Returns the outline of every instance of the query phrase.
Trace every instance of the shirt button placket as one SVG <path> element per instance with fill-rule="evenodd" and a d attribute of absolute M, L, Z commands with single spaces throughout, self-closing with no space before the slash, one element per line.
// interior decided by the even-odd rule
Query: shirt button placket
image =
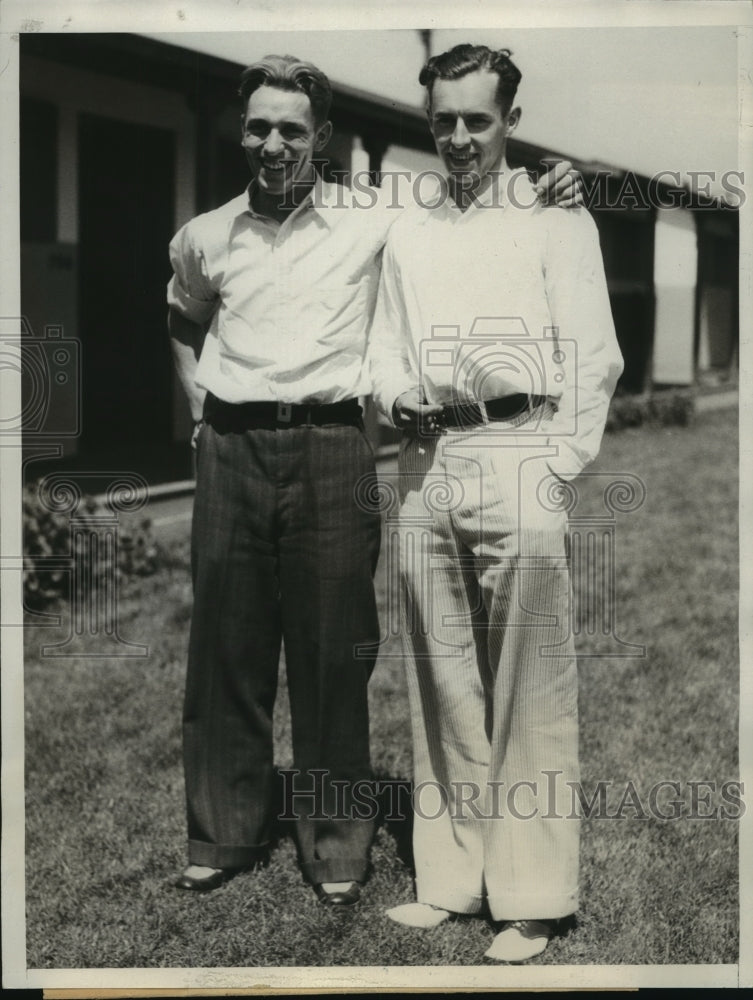
<path fill-rule="evenodd" d="M 276 300 L 278 304 L 280 321 L 279 334 L 285 338 L 295 333 L 295 328 L 292 324 L 301 321 L 301 317 L 292 316 L 290 305 L 290 291 L 293 286 L 293 270 L 291 260 L 291 247 L 290 238 L 285 238 L 278 247 Z"/>

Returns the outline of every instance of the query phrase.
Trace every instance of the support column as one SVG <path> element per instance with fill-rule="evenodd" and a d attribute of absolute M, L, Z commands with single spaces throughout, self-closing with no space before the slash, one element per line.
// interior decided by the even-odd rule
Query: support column
<path fill-rule="evenodd" d="M 690 211 L 678 208 L 658 208 L 656 217 L 655 237 L 654 280 L 656 300 L 652 382 L 660 384 L 691 385 L 694 380 L 694 359 L 695 301 L 698 264 L 697 240 L 694 217 Z"/>
<path fill-rule="evenodd" d="M 380 173 L 384 156 L 390 144 L 389 140 L 385 133 L 377 130 L 364 130 L 361 134 L 361 141 L 369 159 L 369 185 L 380 187 Z"/>
<path fill-rule="evenodd" d="M 58 141 L 57 212 L 57 243 L 77 244 L 78 240 L 78 215 L 79 209 L 78 186 L 78 117 L 75 109 L 66 104 L 59 107 Z"/>

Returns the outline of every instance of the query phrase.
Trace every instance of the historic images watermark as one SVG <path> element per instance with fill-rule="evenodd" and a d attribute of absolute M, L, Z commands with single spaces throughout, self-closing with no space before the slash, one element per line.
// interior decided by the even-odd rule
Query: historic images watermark
<path fill-rule="evenodd" d="M 149 646 L 128 641 L 121 636 L 118 621 L 119 553 L 122 541 L 120 515 L 141 510 L 150 498 L 145 478 L 133 472 L 114 470 L 110 472 L 56 472 L 45 475 L 28 488 L 24 500 L 25 535 L 22 553 L 2 553 L 3 568 L 16 570 L 24 577 L 66 579 L 67 636 L 61 641 L 41 646 L 42 657 L 147 657 Z M 24 468 L 38 458 L 59 458 L 62 454 L 62 442 L 80 437 L 82 429 L 82 346 L 78 338 L 66 336 L 62 325 L 46 325 L 43 334 L 37 337 L 25 317 L 0 317 L 0 375 L 9 376 L 0 423 L 0 447 L 21 448 Z M 27 621 L 40 626 L 61 627 L 61 615 L 44 612 L 23 602 Z M 10 379 L 21 389 L 17 407 L 7 404 L 13 390 Z M 63 548 L 51 544 L 50 532 L 68 537 Z M 86 636 L 86 649 L 81 649 L 75 641 Z M 102 499 L 95 504 L 92 495 L 96 489 Z M 4 622 L 22 627 L 23 622 Z"/>
<path fill-rule="evenodd" d="M 646 176 L 630 171 L 602 170 L 580 175 L 580 191 L 584 207 L 592 211 L 642 210 L 685 208 L 716 210 L 720 205 L 731 210 L 740 209 L 746 202 L 744 171 L 679 170 L 667 168 Z M 437 168 L 414 172 L 406 170 L 388 170 L 379 172 L 334 170 L 326 172 L 337 184 L 334 201 L 327 201 L 328 208 L 372 210 L 378 207 L 399 211 L 413 206 L 421 208 L 435 208 L 452 199 L 456 189 Z M 524 171 L 490 172 L 484 178 L 485 188 L 481 197 L 479 177 L 471 174 L 452 182 L 461 184 L 470 203 L 481 209 L 493 209 L 509 204 L 518 209 L 530 210 L 540 205 L 541 200 Z M 316 207 L 323 207 L 321 191 L 305 189 Z M 296 184 L 286 195 L 292 209 L 297 203 Z"/>
<path fill-rule="evenodd" d="M 122 543 L 121 514 L 138 512 L 146 505 L 149 495 L 148 483 L 139 474 L 114 472 L 53 473 L 42 478 L 35 486 L 36 498 L 43 510 L 68 521 L 68 545 L 65 554 L 32 553 L 26 544 L 23 560 L 25 572 L 43 573 L 53 571 L 67 576 L 67 636 L 61 641 L 43 645 L 40 652 L 43 657 L 116 658 L 149 656 L 149 645 L 129 641 L 121 635 L 119 620 L 120 551 Z M 37 625 L 61 625 L 60 617 L 41 614 L 26 607 L 27 617 Z M 85 487 L 96 483 L 106 484 L 101 503 L 94 505 Z M 81 638 L 87 639 L 84 648 L 76 641 Z"/>
<path fill-rule="evenodd" d="M 638 475 L 625 472 L 581 472 L 577 480 L 560 478 L 549 466 L 578 434 L 579 371 L 577 341 L 560 338 L 555 327 L 543 329 L 539 337 L 531 333 L 521 317 L 477 317 L 466 335 L 455 325 L 435 326 L 419 347 L 419 381 L 471 425 L 483 426 L 483 437 L 447 433 L 440 413 L 436 430 L 425 429 L 424 436 L 447 456 L 462 459 L 463 475 L 455 475 L 449 462 L 443 473 L 392 472 L 363 477 L 356 486 L 355 501 L 364 511 L 377 507 L 385 518 L 386 612 L 383 617 L 381 641 L 384 657 L 402 657 L 402 652 L 389 652 L 388 641 L 403 635 L 431 635 L 442 642 L 448 656 L 464 656 L 462 643 L 453 648 L 453 627 L 466 625 L 468 620 L 432 620 L 432 593 L 443 558 L 433 553 L 430 538 L 434 517 L 452 515 L 464 504 L 470 482 L 478 493 L 479 537 L 495 531 L 481 498 L 487 488 L 493 500 L 496 487 L 476 456 L 482 450 L 509 450 L 518 457 L 516 527 L 518 537 L 523 537 L 530 525 L 532 532 L 541 513 L 565 513 L 568 525 L 568 551 L 560 558 L 529 552 L 522 546 L 508 557 L 520 568 L 556 573 L 569 570 L 572 583 L 568 621 L 560 620 L 546 608 L 512 607 L 505 628 L 544 628 L 551 639 L 540 647 L 541 656 L 558 657 L 570 638 L 596 637 L 593 646 L 579 651 L 581 657 L 645 657 L 646 647 L 618 635 L 617 574 L 618 563 L 617 518 L 641 509 L 646 499 L 646 486 Z M 486 405 L 500 376 L 520 389 L 521 411 L 500 422 L 489 418 Z M 413 585 L 422 588 L 420 619 L 414 616 L 403 598 L 402 567 L 421 568 L 411 574 Z M 482 569 L 482 562 L 471 552 L 452 556 L 458 575 Z M 409 492 L 420 497 L 407 516 L 401 502 Z M 468 611 L 477 629 L 484 612 L 480 604 Z M 565 385 L 568 389 L 567 404 L 559 406 Z"/>
<path fill-rule="evenodd" d="M 42 336 L 35 336 L 25 317 L 0 317 L 0 375 L 20 380 L 21 390 L 20 407 L 8 403 L 11 391 L 10 382 L 4 392 L 4 406 L 0 416 L 0 446 L 21 446 L 22 434 L 25 442 L 78 437 L 81 431 L 81 342 L 76 338 L 66 336 L 62 325 L 46 325 Z"/>
<path fill-rule="evenodd" d="M 585 636 L 598 637 L 595 649 L 578 649 L 579 658 L 603 658 L 646 657 L 646 646 L 620 636 L 616 577 L 620 558 L 617 533 L 618 515 L 634 512 L 645 502 L 646 490 L 641 478 L 629 473 L 584 473 L 580 477 L 580 488 L 573 483 L 564 484 L 553 473 L 541 479 L 537 490 L 541 503 L 555 510 L 564 506 L 568 514 L 568 553 L 559 563 L 550 557 L 547 568 L 552 572 L 568 567 L 572 582 L 570 613 L 567 622 L 552 617 L 545 623 L 535 609 L 519 607 L 506 623 L 506 628 L 544 627 L 550 630 L 552 639 L 540 648 L 541 656 L 556 657 L 571 633 L 576 641 Z M 400 516 L 400 489 L 412 488 L 404 476 L 394 473 L 362 481 L 360 495 L 379 505 L 386 521 L 384 556 L 387 597 L 380 641 L 384 648 L 380 655 L 390 658 L 403 658 L 401 650 L 390 652 L 388 642 L 406 634 L 440 635 L 448 657 L 453 655 L 452 626 L 464 623 L 433 620 L 431 595 L 435 582 L 432 570 L 437 561 L 428 548 L 428 532 L 435 511 L 450 513 L 463 497 L 463 484 L 457 477 L 428 475 L 412 485 L 421 491 L 425 519 L 413 517 L 409 526 Z M 423 568 L 417 576 L 423 589 L 422 605 L 424 612 L 420 620 L 407 612 L 402 599 L 401 566 L 409 563 Z M 590 495 L 598 488 L 604 505 L 601 511 L 578 513 L 578 505 L 587 488 Z M 519 567 L 541 568 L 538 556 L 515 555 Z M 473 556 L 457 556 L 458 573 L 474 569 L 476 562 Z M 456 656 L 463 656 L 463 645 L 457 645 Z M 470 608 L 470 616 L 482 609 Z"/>
<path fill-rule="evenodd" d="M 536 817 L 548 820 L 654 820 L 665 821 L 690 820 L 739 820 L 745 815 L 744 784 L 741 780 L 708 780 L 664 779 L 644 787 L 631 779 L 619 782 L 603 779 L 590 783 L 561 779 L 562 771 L 558 769 L 544 770 L 534 779 L 519 780 L 510 784 L 490 780 L 481 785 L 472 781 L 426 781 L 414 786 L 411 782 L 398 780 L 364 780 L 355 783 L 334 778 L 325 785 L 326 769 L 301 770 L 280 768 L 284 807 L 278 818 L 282 820 L 307 819 L 404 820 L 414 813 L 423 819 L 434 820 L 446 815 L 456 820 L 496 820 L 527 821 Z"/>

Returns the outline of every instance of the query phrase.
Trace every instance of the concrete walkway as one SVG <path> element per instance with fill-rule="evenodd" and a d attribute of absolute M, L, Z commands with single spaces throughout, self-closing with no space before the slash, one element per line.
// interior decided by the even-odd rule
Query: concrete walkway
<path fill-rule="evenodd" d="M 729 390 L 719 391 L 706 394 L 699 394 L 695 400 L 695 409 L 697 413 L 709 412 L 710 411 L 735 407 L 739 405 L 739 389 L 731 389 Z"/>

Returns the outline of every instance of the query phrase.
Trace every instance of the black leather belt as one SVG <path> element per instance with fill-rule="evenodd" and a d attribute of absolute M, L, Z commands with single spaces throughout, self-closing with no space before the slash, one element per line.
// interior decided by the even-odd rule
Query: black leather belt
<path fill-rule="evenodd" d="M 362 420 L 362 410 L 357 400 L 351 399 L 329 404 L 293 404 L 265 402 L 228 403 L 208 393 L 204 410 L 205 420 L 218 430 L 240 430 L 257 428 L 268 429 L 282 429 L 301 426 L 320 426 L 328 424 L 359 425 Z"/>
<path fill-rule="evenodd" d="M 439 423 L 447 427 L 470 427 L 484 424 L 490 421 L 499 421 L 512 419 L 523 414 L 545 402 L 547 397 L 522 393 L 485 401 L 483 405 L 486 412 L 486 420 L 480 404 L 471 401 L 445 406 L 439 418 Z"/>

